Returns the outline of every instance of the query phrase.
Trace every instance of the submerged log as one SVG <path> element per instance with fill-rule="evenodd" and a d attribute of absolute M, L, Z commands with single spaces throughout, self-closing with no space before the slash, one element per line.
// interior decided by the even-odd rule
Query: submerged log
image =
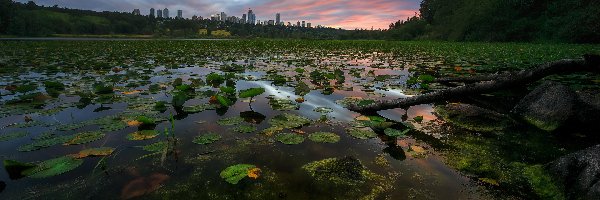
<path fill-rule="evenodd" d="M 557 74 L 568 74 L 580 72 L 589 72 L 600 73 L 600 55 L 585 55 L 583 59 L 566 59 L 543 64 L 535 68 L 514 72 L 492 75 L 484 77 L 480 77 L 483 81 L 456 87 L 407 98 L 388 100 L 380 100 L 367 105 L 362 105 L 354 104 L 348 105 L 348 109 L 353 111 L 362 113 L 397 108 L 406 108 L 411 106 L 445 100 L 450 100 L 476 94 L 488 93 L 502 89 L 514 87 L 523 86 L 528 83 L 537 81 L 547 76 Z M 475 80 L 467 78 L 464 80 Z"/>

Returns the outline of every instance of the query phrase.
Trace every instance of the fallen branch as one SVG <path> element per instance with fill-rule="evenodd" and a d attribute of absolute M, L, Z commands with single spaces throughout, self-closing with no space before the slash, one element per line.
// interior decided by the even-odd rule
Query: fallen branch
<path fill-rule="evenodd" d="M 537 81 L 547 76 L 555 74 L 569 74 L 579 72 L 591 72 L 600 73 L 600 56 L 596 55 L 587 55 L 582 59 L 569 59 L 561 60 L 544 64 L 532 69 L 489 76 L 491 79 L 481 82 L 457 87 L 433 92 L 417 96 L 407 98 L 391 100 L 382 100 L 366 105 L 362 105 L 354 104 L 348 105 L 348 109 L 354 111 L 363 113 L 396 108 L 405 108 L 416 105 L 429 103 L 463 97 L 470 95 L 491 92 L 501 89 L 522 86 L 528 83 Z"/>

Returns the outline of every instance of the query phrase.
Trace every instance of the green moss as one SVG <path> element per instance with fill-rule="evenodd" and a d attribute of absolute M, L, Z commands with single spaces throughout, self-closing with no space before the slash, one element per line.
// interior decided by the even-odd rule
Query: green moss
<path fill-rule="evenodd" d="M 560 127 L 561 124 L 557 122 L 550 122 L 538 119 L 537 119 L 534 117 L 527 116 L 523 116 L 523 119 L 532 125 L 539 128 L 539 129 L 550 132 L 555 130 Z"/>
<path fill-rule="evenodd" d="M 566 199 L 561 189 L 557 185 L 550 175 L 543 169 L 542 165 L 534 165 L 530 166 L 524 168 L 523 174 L 528 180 L 530 185 L 538 196 L 543 199 L 548 199 L 557 200 Z"/>

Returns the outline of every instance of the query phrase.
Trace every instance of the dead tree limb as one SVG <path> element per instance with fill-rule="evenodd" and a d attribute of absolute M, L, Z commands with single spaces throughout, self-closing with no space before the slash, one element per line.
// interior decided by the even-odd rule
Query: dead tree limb
<path fill-rule="evenodd" d="M 506 73 L 502 75 L 493 75 L 493 79 L 480 82 L 433 92 L 408 98 L 389 100 L 380 100 L 367 105 L 362 105 L 354 104 L 348 105 L 348 109 L 354 111 L 363 113 L 396 108 L 405 108 L 416 105 L 429 103 L 463 97 L 470 95 L 492 92 L 501 89 L 520 86 L 524 86 L 525 84 L 537 81 L 547 76 L 555 74 L 569 74 L 579 72 L 591 72 L 600 73 L 600 56 L 596 55 L 587 55 L 582 59 L 569 59 L 561 60 L 544 64 L 532 69 L 524 70 L 516 72 Z"/>

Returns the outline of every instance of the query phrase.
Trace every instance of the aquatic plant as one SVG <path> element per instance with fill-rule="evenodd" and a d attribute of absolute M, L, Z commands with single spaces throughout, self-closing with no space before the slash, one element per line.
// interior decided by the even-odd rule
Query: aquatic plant
<path fill-rule="evenodd" d="M 220 173 L 220 177 L 224 179 L 226 181 L 231 184 L 237 184 L 243 179 L 247 177 L 256 178 L 258 177 L 257 173 L 259 170 L 255 165 L 247 164 L 238 164 L 226 168 Z"/>
<path fill-rule="evenodd" d="M 335 143 L 339 142 L 340 138 L 340 136 L 334 133 L 328 132 L 314 132 L 316 133 L 311 133 L 308 137 L 311 141 L 323 143 Z"/>
<path fill-rule="evenodd" d="M 305 141 L 304 136 L 293 133 L 281 133 L 276 136 L 275 139 L 276 140 L 284 144 L 288 145 L 292 145 L 299 144 Z"/>
<path fill-rule="evenodd" d="M 196 144 L 204 145 L 213 143 L 221 139 L 222 137 L 221 135 L 211 132 L 195 137 L 192 142 Z"/>

